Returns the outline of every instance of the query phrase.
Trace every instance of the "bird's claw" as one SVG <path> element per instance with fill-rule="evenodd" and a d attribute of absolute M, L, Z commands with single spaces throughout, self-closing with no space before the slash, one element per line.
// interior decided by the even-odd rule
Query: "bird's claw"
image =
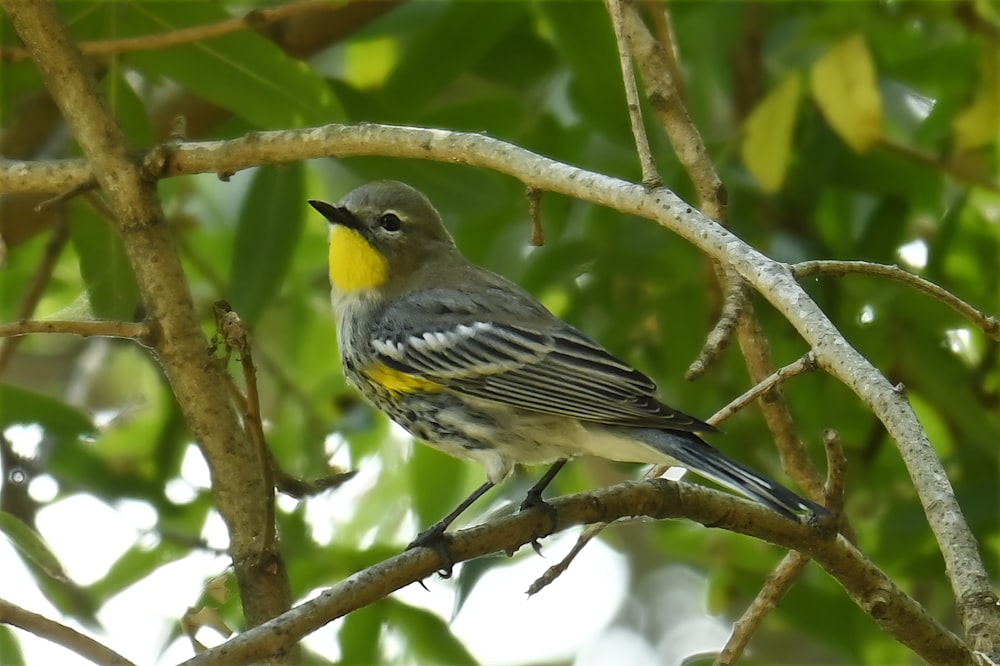
<path fill-rule="evenodd" d="M 407 546 L 406 550 L 421 547 L 431 549 L 438 553 L 443 563 L 437 572 L 441 578 L 446 579 L 451 578 L 455 562 L 450 547 L 450 537 L 444 532 L 447 526 L 443 523 L 437 523 L 426 530 L 418 534 L 416 538 Z M 420 580 L 421 585 L 427 590 L 426 585 Z"/>
<path fill-rule="evenodd" d="M 520 506 L 521 511 L 532 509 L 538 509 L 546 514 L 549 520 L 551 526 L 548 532 L 541 537 L 547 536 L 555 532 L 558 527 L 558 514 L 554 507 L 543 499 L 540 492 L 532 490 L 528 494 Z M 531 545 L 536 554 L 541 555 L 541 546 L 537 537 L 531 541 Z"/>

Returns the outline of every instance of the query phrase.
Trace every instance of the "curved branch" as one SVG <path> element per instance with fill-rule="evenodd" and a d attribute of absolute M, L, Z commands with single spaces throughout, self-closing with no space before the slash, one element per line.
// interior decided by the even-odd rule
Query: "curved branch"
<path fill-rule="evenodd" d="M 71 628 L 17 606 L 0 598 L 0 624 L 6 624 L 17 627 L 65 648 L 94 663 L 104 666 L 135 666 L 135 664 L 107 647 Z"/>
<path fill-rule="evenodd" d="M 308 159 L 370 155 L 422 159 L 487 168 L 516 178 L 529 187 L 548 190 L 658 222 L 725 266 L 730 266 L 782 313 L 812 349 L 820 366 L 851 389 L 877 416 L 897 445 L 945 559 L 947 574 L 957 599 L 984 598 L 992 594 L 991 582 L 947 476 L 936 453 L 909 403 L 867 359 L 848 343 L 818 305 L 808 296 L 787 265 L 770 259 L 663 187 L 649 190 L 640 185 L 567 165 L 505 142 L 479 134 L 373 124 L 353 126 L 330 125 L 302 130 L 256 132 L 235 140 L 175 144 L 166 156 L 159 150 L 147 165 L 158 177 L 209 172 L 230 173 L 261 164 L 278 164 Z M 35 164 L 0 160 L 0 188 L 46 192 L 86 179 L 91 174 L 85 160 L 70 160 Z M 987 650 L 1000 643 L 1000 626 L 991 605 L 960 603 L 962 622 L 973 646 Z"/>
<path fill-rule="evenodd" d="M 605 489 L 558 498 L 551 501 L 559 529 L 595 522 L 610 522 L 624 517 L 645 516 L 658 519 L 686 517 L 703 524 L 748 535 L 800 551 L 819 562 L 845 589 L 854 601 L 873 617 L 881 628 L 932 664 L 969 664 L 973 661 L 968 645 L 941 625 L 882 572 L 842 537 L 826 537 L 811 527 L 795 523 L 746 500 L 701 486 L 658 479 L 639 482 L 627 482 Z M 283 648 L 331 621 L 378 600 L 403 587 L 433 574 L 444 564 L 439 553 L 432 549 L 417 547 L 358 572 L 279 617 L 238 636 L 185 662 L 183 666 L 238 665 Z M 542 538 L 552 529 L 548 511 L 533 509 L 454 533 L 449 548 L 456 562 L 499 552 L 512 552 L 538 538 Z"/>
<path fill-rule="evenodd" d="M 913 287 L 919 291 L 929 295 L 943 303 L 971 322 L 992 339 L 1000 343 L 1000 318 L 988 315 L 936 284 L 896 266 L 862 261 L 827 260 L 815 260 L 798 263 L 790 266 L 794 277 L 799 280 L 818 275 L 831 275 L 840 276 L 850 274 L 872 275 L 891 279 Z"/>

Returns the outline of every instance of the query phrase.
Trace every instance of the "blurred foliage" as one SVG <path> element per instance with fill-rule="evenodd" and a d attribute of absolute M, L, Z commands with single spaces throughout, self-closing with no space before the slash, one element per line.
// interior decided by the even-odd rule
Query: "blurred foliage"
<path fill-rule="evenodd" d="M 467 256 L 521 283 L 562 316 L 659 380 L 664 401 L 705 417 L 748 388 L 747 373 L 735 347 L 698 383 L 680 380 L 716 318 L 718 297 L 708 264 L 696 251 L 654 225 L 556 195 L 542 199 L 546 246 L 527 250 L 530 231 L 523 186 L 503 176 L 452 165 L 371 157 L 262 168 L 221 181 L 210 175 L 163 181 L 159 189 L 209 336 L 213 331 L 211 302 L 226 297 L 251 325 L 269 444 L 286 470 L 305 479 L 325 476 L 333 460 L 371 473 L 310 501 L 280 503 L 279 528 L 295 593 L 300 598 L 394 552 L 482 481 L 483 471 L 418 445 L 410 457 L 383 417 L 373 413 L 344 384 L 335 350 L 335 325 L 327 303 L 324 222 L 306 208 L 305 198 L 336 199 L 360 183 L 377 178 L 403 179 L 430 195 Z M 1000 310 L 1000 196 L 997 191 L 1000 114 L 1000 15 L 986 2 L 825 2 L 800 3 L 670 3 L 689 109 L 729 190 L 729 224 L 745 240 L 782 261 L 834 258 L 903 264 L 992 314 Z M 106 92 L 136 149 L 170 133 L 163 109 L 194 108 L 197 97 L 216 105 L 216 122 L 191 139 L 229 138 L 253 130 L 303 127 L 330 122 L 382 122 L 483 132 L 575 165 L 637 182 L 640 172 L 628 123 L 613 32 L 602 3 L 533 1 L 403 3 L 375 20 L 360 20 L 306 62 L 286 54 L 295 50 L 252 29 L 178 46 L 94 58 Z M 176 495 L 190 439 L 154 358 L 128 343 L 35 336 L 25 340 L 1 379 L 0 425 L 39 424 L 45 436 L 28 453 L 3 441 L 3 507 L 27 526 L 46 504 L 83 492 L 113 505 L 136 499 L 156 511 L 156 527 L 120 556 L 101 580 L 61 598 L 37 567 L 39 583 L 62 611 L 84 618 L 118 591 L 198 548 L 212 509 L 209 489 Z M 944 306 L 899 285 L 867 277 L 812 278 L 806 286 L 850 341 L 895 383 L 902 383 L 938 449 L 989 563 L 998 557 L 997 489 L 1000 377 L 997 346 Z M 935 615 L 954 626 L 954 604 L 939 555 L 899 456 L 875 418 L 842 385 L 819 373 L 793 380 L 785 389 L 802 438 L 819 462 L 823 428 L 839 429 L 850 463 L 847 506 L 863 550 Z M 912 663 L 915 659 L 851 604 L 833 580 L 813 567 L 805 574 L 755 639 L 754 663 Z M 688 525 L 647 523 L 603 536 L 629 559 L 633 583 L 664 562 L 688 563 L 710 580 L 710 612 L 735 619 L 782 555 L 768 544 Z M 36 309 L 35 317 L 132 319 L 142 311 L 121 245 L 87 201 L 76 199 L 65 210 L 71 236 Z M 391 598 L 348 617 L 337 633 L 343 663 L 370 663 L 389 658 L 427 663 L 474 663 L 438 616 Z M 77 40 L 90 41 L 160 33 L 211 23 L 267 2 L 71 1 L 58 3 Z M 33 158 L 78 155 L 62 128 L 28 104 L 42 90 L 33 64 L 4 63 L 0 99 L 4 147 L 35 132 Z M 10 245 L 0 284 L 0 320 L 15 321 L 50 239 L 24 215 L 3 219 L 4 237 L 26 239 Z M 782 479 L 768 431 L 754 410 L 745 410 L 713 442 L 728 452 Z M 634 474 L 633 467 L 580 462 L 556 480 L 554 492 L 577 491 Z M 649 109 L 645 108 L 650 140 L 666 185 L 691 201 L 692 189 Z M 797 359 L 807 348 L 782 318 L 763 304 L 758 310 L 779 365 Z M 309 511 L 343 502 L 357 503 L 321 531 Z M 58 490 L 40 502 L 26 491 L 33 478 L 50 478 Z M 0 626 L 0 660 L 19 663 L 17 642 Z M 236 603 L 215 606 L 231 627 L 239 626 Z M 6 47 L 19 43 L 3 17 L 0 38 Z M 516 501 L 517 483 L 496 492 Z M 662 627 L 642 627 L 653 644 Z M 639 626 L 623 613 L 616 624 Z"/>

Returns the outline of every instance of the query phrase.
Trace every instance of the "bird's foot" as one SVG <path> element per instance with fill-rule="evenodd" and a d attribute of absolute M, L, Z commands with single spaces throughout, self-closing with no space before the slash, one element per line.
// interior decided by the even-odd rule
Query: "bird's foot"
<path fill-rule="evenodd" d="M 406 550 L 422 547 L 434 550 L 441 558 L 442 564 L 437 573 L 441 578 L 446 579 L 451 577 L 455 563 L 450 547 L 450 537 L 444 532 L 449 525 L 442 521 L 421 532 L 417 536 L 406 548 Z"/>
<path fill-rule="evenodd" d="M 542 538 L 551 534 L 557 530 L 558 526 L 558 514 L 554 507 L 543 499 L 541 494 L 541 490 L 533 488 L 527 492 L 527 495 L 520 506 L 520 511 L 534 509 L 538 509 L 547 515 L 551 526 L 548 532 L 538 538 Z M 534 551 L 541 557 L 541 546 L 537 537 L 530 542 Z"/>

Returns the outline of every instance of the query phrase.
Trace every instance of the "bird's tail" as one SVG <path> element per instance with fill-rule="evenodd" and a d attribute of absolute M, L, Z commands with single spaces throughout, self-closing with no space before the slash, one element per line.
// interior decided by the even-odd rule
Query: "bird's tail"
<path fill-rule="evenodd" d="M 805 513 L 819 517 L 830 516 L 829 509 L 798 495 L 747 466 L 726 456 L 692 433 L 687 432 L 645 429 L 632 430 L 633 435 L 649 446 L 703 477 L 752 499 L 795 521 L 800 521 Z"/>

